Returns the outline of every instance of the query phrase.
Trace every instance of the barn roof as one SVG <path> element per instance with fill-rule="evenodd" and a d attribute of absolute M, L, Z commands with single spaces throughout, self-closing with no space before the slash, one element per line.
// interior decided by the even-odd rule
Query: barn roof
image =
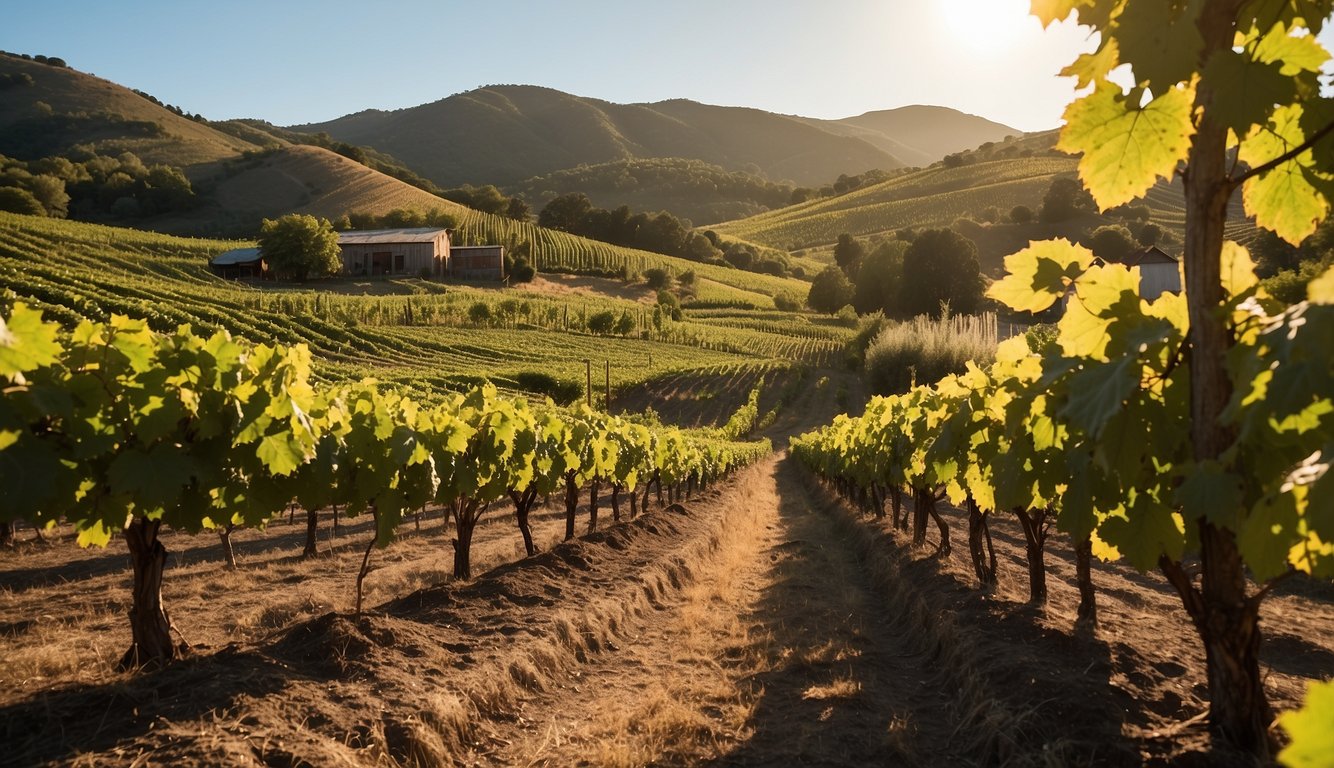
<path fill-rule="evenodd" d="M 1179 259 L 1169 254 L 1156 246 L 1149 246 L 1130 253 L 1118 263 L 1130 267 L 1134 267 L 1146 264 L 1177 264 Z"/>
<path fill-rule="evenodd" d="M 260 261 L 261 257 L 258 248 L 253 247 L 229 250 L 215 256 L 209 261 L 212 266 L 230 266 L 250 264 Z"/>
<path fill-rule="evenodd" d="M 438 236 L 445 234 L 448 230 L 441 228 L 400 228 L 392 229 L 339 232 L 338 240 L 340 245 L 364 244 L 426 243 L 434 241 Z"/>

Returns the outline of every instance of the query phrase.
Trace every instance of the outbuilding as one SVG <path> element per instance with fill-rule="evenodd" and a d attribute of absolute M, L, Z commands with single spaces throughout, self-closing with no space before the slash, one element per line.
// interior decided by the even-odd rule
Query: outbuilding
<path fill-rule="evenodd" d="M 226 279 L 253 278 L 260 278 L 265 276 L 266 268 L 258 247 L 233 249 L 224 252 L 210 259 L 209 266 L 214 273 Z"/>
<path fill-rule="evenodd" d="M 466 280 L 481 280 L 500 281 L 504 279 L 504 247 L 499 245 L 486 245 L 482 246 L 455 246 L 450 249 L 448 261 L 448 273 L 451 278 Z"/>
<path fill-rule="evenodd" d="M 1125 266 L 1139 269 L 1140 274 L 1139 296 L 1144 299 L 1152 300 L 1167 292 L 1178 293 L 1182 292 L 1182 278 L 1179 260 L 1156 246 L 1148 246 L 1129 254 L 1118 262 Z"/>
<path fill-rule="evenodd" d="M 342 250 L 343 270 L 346 275 L 357 276 L 407 275 L 431 277 L 445 276 L 450 253 L 449 230 L 437 228 L 402 228 L 377 230 L 339 232 L 339 244 Z"/>

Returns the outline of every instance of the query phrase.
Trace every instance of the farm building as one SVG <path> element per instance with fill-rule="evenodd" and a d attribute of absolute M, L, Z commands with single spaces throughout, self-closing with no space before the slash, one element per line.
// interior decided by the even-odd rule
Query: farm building
<path fill-rule="evenodd" d="M 1140 280 L 1139 293 L 1141 298 L 1152 301 L 1165 292 L 1180 293 L 1182 289 L 1181 273 L 1179 260 L 1156 246 L 1150 246 L 1131 253 L 1118 262 L 1128 267 L 1138 268 L 1140 272 Z"/>
<path fill-rule="evenodd" d="M 258 248 L 241 248 L 227 251 L 213 257 L 209 262 L 209 266 L 214 273 L 226 279 L 253 278 L 259 278 L 265 276 L 266 268 Z"/>
<path fill-rule="evenodd" d="M 448 275 L 453 278 L 468 280 L 490 280 L 499 281 L 504 279 L 504 247 L 496 244 L 486 246 L 456 246 L 449 249 L 448 266 Z"/>
<path fill-rule="evenodd" d="M 444 276 L 450 252 L 449 230 L 436 228 L 402 228 L 381 230 L 351 231 L 339 233 L 339 244 L 342 250 L 343 268 L 345 274 L 356 276 L 389 275 Z"/>

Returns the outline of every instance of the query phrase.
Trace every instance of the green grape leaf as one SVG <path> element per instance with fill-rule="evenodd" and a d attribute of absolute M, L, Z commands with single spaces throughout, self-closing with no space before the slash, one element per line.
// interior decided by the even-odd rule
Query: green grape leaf
<path fill-rule="evenodd" d="M 1334 267 L 1331 267 L 1307 285 L 1307 298 L 1313 304 L 1327 305 L 1334 304 Z"/>
<path fill-rule="evenodd" d="M 1241 479 L 1234 474 L 1227 472 L 1216 462 L 1210 461 L 1187 469 L 1185 478 L 1174 492 L 1175 501 L 1181 507 L 1183 516 L 1189 520 L 1204 519 L 1235 531 L 1242 511 L 1243 495 Z"/>
<path fill-rule="evenodd" d="M 31 371 L 55 363 L 63 350 L 57 339 L 59 328 L 58 324 L 42 322 L 40 310 L 34 310 L 21 303 L 15 303 L 8 319 L 0 316 L 0 376 L 11 376 Z"/>
<path fill-rule="evenodd" d="M 1271 230 L 1295 246 L 1311 234 L 1329 213 L 1330 204 L 1309 175 L 1315 162 L 1313 150 L 1308 150 L 1264 173 L 1247 179 L 1243 184 L 1243 200 L 1247 211 L 1254 216 L 1258 225 Z M 1257 167 L 1280 157 L 1306 140 L 1306 134 L 1302 127 L 1303 107 L 1297 103 L 1276 109 L 1268 123 L 1251 131 L 1241 143 L 1238 152 L 1238 161 L 1252 167 Z"/>
<path fill-rule="evenodd" d="M 1294 78 L 1284 72 L 1281 64 L 1256 62 L 1245 52 L 1226 50 L 1213 55 L 1203 71 L 1204 81 L 1213 84 L 1210 114 L 1238 135 L 1245 135 L 1254 125 L 1263 124 L 1274 104 L 1289 104 L 1297 97 L 1298 85 Z"/>
<path fill-rule="evenodd" d="M 93 520 L 86 520 L 76 521 L 77 543 L 81 548 L 97 547 L 102 548 L 108 546 L 113 532 L 99 519 Z"/>
<path fill-rule="evenodd" d="M 1299 516 L 1294 504 L 1295 500 L 1291 494 L 1279 494 L 1256 506 L 1239 526 L 1228 526 L 1237 531 L 1237 544 L 1245 562 L 1257 580 L 1264 581 L 1285 572 L 1289 565 L 1289 554 L 1293 546 L 1303 538 L 1298 532 Z"/>
<path fill-rule="evenodd" d="M 1147 571 L 1156 567 L 1159 556 L 1165 553 L 1169 558 L 1178 559 L 1184 547 L 1185 539 L 1180 517 L 1142 492 L 1132 492 L 1123 516 L 1109 516 L 1099 528 L 1099 535 L 1104 542 L 1114 547 L 1138 570 Z"/>
<path fill-rule="evenodd" d="M 1314 33 L 1297 36 L 1291 34 L 1292 29 L 1287 24 L 1277 23 L 1259 39 L 1254 50 L 1255 59 L 1263 63 L 1280 65 L 1282 74 L 1289 77 L 1295 77 L 1304 73 L 1318 74 L 1331 56 Z"/>
<path fill-rule="evenodd" d="M 1236 298 L 1260 283 L 1256 273 L 1256 265 L 1249 252 L 1245 247 L 1232 241 L 1226 241 L 1223 246 L 1221 258 L 1221 274 L 1222 284 L 1227 295 Z"/>
<path fill-rule="evenodd" d="M 1334 751 L 1334 681 L 1312 681 L 1308 683 L 1306 696 L 1301 709 L 1284 712 L 1278 716 L 1277 722 L 1288 734 L 1291 743 L 1278 753 L 1278 761 L 1289 768 L 1326 768 Z"/>
<path fill-rule="evenodd" d="M 1169 88 L 1142 107 L 1130 101 L 1117 85 L 1103 80 L 1096 85 L 1093 92 L 1072 103 L 1065 112 L 1066 125 L 1056 147 L 1062 151 L 1082 154 L 1079 164 L 1080 177 L 1100 207 L 1106 209 L 1128 202 L 1146 193 L 1159 177 L 1168 178 L 1187 157 L 1194 129 L 1192 119 L 1193 89 Z"/>
<path fill-rule="evenodd" d="M 1071 424 L 1096 438 L 1108 420 L 1123 408 L 1125 401 L 1139 385 L 1141 365 L 1132 355 L 1118 358 L 1110 365 L 1093 365 L 1072 375 L 1069 380 L 1070 398 L 1060 412 Z"/>
<path fill-rule="evenodd" d="M 113 493 L 124 494 L 134 500 L 136 510 L 145 513 L 161 510 L 174 505 L 185 486 L 191 483 L 196 472 L 195 464 L 190 458 L 173 447 L 165 445 L 148 450 L 132 449 L 120 453 L 108 466 L 108 477 Z"/>
<path fill-rule="evenodd" d="M 264 436 L 256 450 L 256 456 L 272 474 L 282 476 L 289 475 L 305 462 L 306 456 L 300 443 L 291 432 L 282 432 Z"/>
<path fill-rule="evenodd" d="M 1094 83 L 1103 80 L 1120 62 L 1118 45 L 1114 38 L 1106 38 L 1095 53 L 1079 55 L 1076 60 L 1061 71 L 1061 77 L 1077 77 L 1076 90 L 1081 90 Z"/>
<path fill-rule="evenodd" d="M 1196 24 L 1203 0 L 1186 0 L 1182 2 L 1160 2 L 1128 2 L 1123 4 L 1110 33 L 1120 46 L 1120 63 L 1132 65 L 1136 82 L 1148 85 L 1156 93 L 1166 92 L 1179 83 L 1189 81 L 1195 72 L 1204 43 Z"/>
<path fill-rule="evenodd" d="M 1093 264 L 1094 255 L 1089 249 L 1062 239 L 1033 243 L 1028 247 L 1005 258 L 1006 276 L 992 284 L 986 294 L 1016 311 L 1038 312 L 1046 309 L 1062 297 L 1075 279 Z"/>

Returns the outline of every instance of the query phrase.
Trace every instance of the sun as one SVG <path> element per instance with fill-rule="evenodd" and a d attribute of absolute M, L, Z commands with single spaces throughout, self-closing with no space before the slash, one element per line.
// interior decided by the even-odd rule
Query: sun
<path fill-rule="evenodd" d="M 933 0 L 933 6 L 945 33 L 955 40 L 960 48 L 979 53 L 993 53 L 1011 48 L 1018 45 L 1026 29 L 1037 22 L 1029 15 L 1029 0 Z"/>

